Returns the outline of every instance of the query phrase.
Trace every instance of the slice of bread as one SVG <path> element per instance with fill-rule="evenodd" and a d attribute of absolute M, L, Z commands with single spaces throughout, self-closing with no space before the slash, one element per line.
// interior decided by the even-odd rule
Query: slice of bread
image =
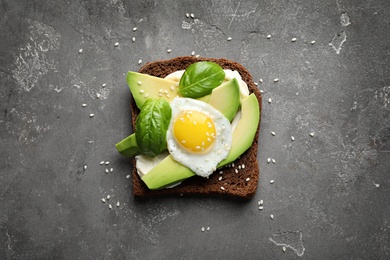
<path fill-rule="evenodd" d="M 158 190 L 150 190 L 139 177 L 135 165 L 137 159 L 133 159 L 132 181 L 133 187 L 133 193 L 136 198 L 145 197 L 169 195 L 218 195 L 227 196 L 244 199 L 248 199 L 254 196 L 257 188 L 259 176 L 259 168 L 257 160 L 258 142 L 259 129 L 258 127 L 252 146 L 233 163 L 229 166 L 222 167 L 215 172 L 208 178 L 204 178 L 196 176 L 187 179 L 177 186 L 173 188 L 169 188 Z M 200 61 L 211 61 L 217 63 L 224 69 L 235 70 L 239 72 L 243 80 L 248 86 L 250 93 L 254 93 L 258 100 L 261 114 L 262 96 L 253 81 L 250 72 L 240 64 L 226 59 L 205 58 L 203 57 L 182 56 L 167 60 L 161 60 L 150 62 L 141 67 L 139 72 L 162 78 L 173 72 L 186 69 L 191 64 Z M 136 119 L 140 111 L 137 107 L 134 100 L 131 99 L 132 121 L 133 130 L 135 126 Z"/>

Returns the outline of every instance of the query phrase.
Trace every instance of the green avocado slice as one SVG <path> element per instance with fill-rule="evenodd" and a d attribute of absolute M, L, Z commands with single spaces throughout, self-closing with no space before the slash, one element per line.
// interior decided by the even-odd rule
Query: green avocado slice
<path fill-rule="evenodd" d="M 141 152 L 141 150 L 138 145 L 136 139 L 135 133 L 134 133 L 129 136 L 116 144 L 115 146 L 120 154 L 124 155 L 125 156 L 133 157 L 140 154 Z"/>

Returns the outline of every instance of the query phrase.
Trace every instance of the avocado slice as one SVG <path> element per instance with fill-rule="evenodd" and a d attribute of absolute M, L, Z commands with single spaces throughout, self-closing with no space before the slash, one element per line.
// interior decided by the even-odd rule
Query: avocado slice
<path fill-rule="evenodd" d="M 260 116 L 259 104 L 255 95 L 252 94 L 242 100 L 241 105 L 241 116 L 233 133 L 233 140 L 231 148 L 227 158 L 218 164 L 219 168 L 234 161 L 252 145 L 258 127 Z M 195 175 L 190 169 L 177 162 L 169 155 L 149 172 L 141 178 L 150 190 L 160 189 L 179 182 Z"/>
<path fill-rule="evenodd" d="M 208 103 L 209 104 L 219 111 L 230 121 L 234 118 L 240 105 L 240 101 L 239 84 L 236 78 L 232 78 L 234 79 L 228 81 L 213 89 Z"/>
<path fill-rule="evenodd" d="M 248 96 L 242 100 L 241 105 L 241 117 L 233 133 L 232 139 L 232 143 L 230 151 L 226 159 L 225 159 L 218 164 L 218 167 L 221 167 L 230 163 L 234 161 L 242 154 L 252 145 L 256 132 L 258 128 L 260 117 L 260 111 L 258 101 L 255 95 L 253 93 Z"/>
<path fill-rule="evenodd" d="M 163 188 L 172 185 L 195 175 L 190 169 L 183 165 L 177 162 L 169 154 L 168 156 L 141 178 L 145 183 L 149 189 L 154 190 Z"/>
<path fill-rule="evenodd" d="M 115 146 L 120 154 L 127 156 L 132 157 L 141 153 L 141 150 L 138 145 L 136 139 L 135 133 L 134 133 L 129 136 L 116 144 Z"/>
<path fill-rule="evenodd" d="M 143 105 L 147 98 L 164 98 L 169 102 L 175 98 L 176 96 L 180 96 L 177 90 L 178 83 L 174 81 L 149 75 L 131 71 L 128 71 L 126 80 L 128 85 L 138 108 L 141 109 Z"/>

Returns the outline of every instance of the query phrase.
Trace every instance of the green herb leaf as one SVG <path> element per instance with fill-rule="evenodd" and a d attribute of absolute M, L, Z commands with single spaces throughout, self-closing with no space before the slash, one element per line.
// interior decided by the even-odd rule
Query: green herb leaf
<path fill-rule="evenodd" d="M 172 110 L 169 104 L 166 100 L 161 98 L 157 99 L 152 99 L 147 99 L 142 107 L 141 111 L 137 118 L 136 123 L 136 140 L 143 154 L 154 157 L 161 153 L 167 147 L 166 138 L 166 133 L 170 122 Z"/>
<path fill-rule="evenodd" d="M 188 66 L 183 75 L 179 83 L 179 90 L 180 94 L 184 97 L 197 98 L 210 94 L 212 90 L 221 84 L 225 77 L 225 74 L 222 68 L 217 63 L 211 62 L 203 61 L 205 62 L 197 62 Z"/>

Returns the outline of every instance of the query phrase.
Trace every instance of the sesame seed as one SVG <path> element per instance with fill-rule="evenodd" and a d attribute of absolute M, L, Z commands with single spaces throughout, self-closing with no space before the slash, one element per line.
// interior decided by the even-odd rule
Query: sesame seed
<path fill-rule="evenodd" d="M 220 189 L 225 191 L 225 189 L 222 185 L 220 188 Z"/>
<path fill-rule="evenodd" d="M 193 57 L 195 55 L 195 51 L 192 51 L 191 54 Z"/>
<path fill-rule="evenodd" d="M 186 13 L 186 17 L 189 18 L 190 16 L 190 14 L 188 13 Z"/>
<path fill-rule="evenodd" d="M 83 105 L 82 103 L 82 107 L 86 107 L 88 105 L 84 103 Z"/>
<path fill-rule="evenodd" d="M 142 82 L 141 81 L 137 81 L 137 83 L 138 85 L 142 85 Z"/>
<path fill-rule="evenodd" d="M 266 38 L 268 39 L 272 39 L 270 38 L 272 37 L 269 33 Z"/>
<path fill-rule="evenodd" d="M 102 86 L 103 88 L 106 87 L 106 83 L 103 83 Z"/>
<path fill-rule="evenodd" d="M 92 118 L 93 116 L 94 118 L 94 114 L 92 112 L 89 116 Z"/>
<path fill-rule="evenodd" d="M 144 92 L 145 91 L 141 89 L 139 92 L 139 93 L 143 94 Z"/>
<path fill-rule="evenodd" d="M 295 139 L 295 137 L 293 136 L 291 136 L 291 140 L 294 141 Z"/>
<path fill-rule="evenodd" d="M 276 161 L 277 160 L 273 159 L 271 160 L 274 165 L 276 162 Z"/>
<path fill-rule="evenodd" d="M 110 195 L 107 195 L 106 198 L 108 201 L 110 199 Z"/>
<path fill-rule="evenodd" d="M 274 215 L 272 213 L 270 216 L 271 219 L 274 219 Z"/>
<path fill-rule="evenodd" d="M 144 96 L 146 99 L 149 95 L 149 93 L 146 93 Z"/>
<path fill-rule="evenodd" d="M 291 40 L 292 42 L 296 42 L 297 38 L 292 38 Z"/>
<path fill-rule="evenodd" d="M 139 28 L 135 27 L 134 26 L 133 31 L 137 31 L 137 29 Z"/>
<path fill-rule="evenodd" d="M 231 167 L 235 167 L 234 161 L 231 165 L 233 166 Z"/>
<path fill-rule="evenodd" d="M 263 205 L 263 200 L 261 200 L 257 203 L 259 203 L 259 205 Z"/>
<path fill-rule="evenodd" d="M 135 42 L 136 38 L 134 37 L 132 37 L 132 42 Z"/>
<path fill-rule="evenodd" d="M 202 226 L 201 231 L 204 232 L 205 230 L 204 226 L 203 228 Z"/>
<path fill-rule="evenodd" d="M 84 165 L 83 169 L 84 168 L 85 171 L 87 169 L 87 165 Z"/>
<path fill-rule="evenodd" d="M 245 168 L 245 164 L 242 164 L 241 167 L 243 170 Z"/>
<path fill-rule="evenodd" d="M 220 182 L 223 178 L 221 175 L 219 178 L 219 180 Z"/>
<path fill-rule="evenodd" d="M 141 64 L 142 63 L 142 59 L 141 58 L 138 62 L 138 64 Z"/>
<path fill-rule="evenodd" d="M 314 44 L 315 44 L 316 41 L 312 40 L 314 41 L 311 41 L 312 46 Z"/>
<path fill-rule="evenodd" d="M 194 18 L 195 17 L 193 13 L 191 13 L 190 16 L 192 18 Z"/>
<path fill-rule="evenodd" d="M 112 209 L 112 205 L 110 203 L 108 206 L 110 210 Z"/>
<path fill-rule="evenodd" d="M 238 169 L 241 169 L 241 165 L 240 166 L 239 164 Z"/>
<path fill-rule="evenodd" d="M 103 198 L 100 200 L 104 203 L 106 203 L 106 200 L 107 199 Z"/>
<path fill-rule="evenodd" d="M 275 83 L 279 81 L 278 77 L 277 79 L 276 77 L 274 80 Z"/>
<path fill-rule="evenodd" d="M 114 46 L 117 47 L 119 46 L 119 42 L 115 42 Z"/>
<path fill-rule="evenodd" d="M 267 163 L 270 163 L 271 162 L 271 158 L 267 158 Z"/>
<path fill-rule="evenodd" d="M 264 90 L 260 90 L 261 95 L 263 92 L 264 94 Z"/>
<path fill-rule="evenodd" d="M 100 165 L 103 165 L 104 163 L 104 161 L 102 161 L 101 160 Z"/>
<path fill-rule="evenodd" d="M 83 51 L 83 49 L 79 49 L 79 50 L 80 55 Z"/>
<path fill-rule="evenodd" d="M 263 83 L 263 79 L 259 79 L 259 82 L 262 83 Z"/>
<path fill-rule="evenodd" d="M 231 41 L 232 39 L 232 37 L 229 37 L 228 36 L 227 41 Z"/>
<path fill-rule="evenodd" d="M 259 210 L 263 210 L 263 206 L 259 206 L 258 208 Z"/>
<path fill-rule="evenodd" d="M 126 175 L 126 179 L 129 179 L 131 176 L 130 175 Z"/>
<path fill-rule="evenodd" d="M 235 173 L 238 173 L 238 169 L 235 169 Z"/>
<path fill-rule="evenodd" d="M 98 99 L 100 98 L 101 94 L 99 93 L 97 93 L 96 96 Z"/>
<path fill-rule="evenodd" d="M 283 246 L 282 248 L 283 252 L 286 252 L 286 247 Z"/>
<path fill-rule="evenodd" d="M 223 171 L 220 171 L 219 174 L 223 174 Z"/>
<path fill-rule="evenodd" d="M 268 103 L 271 103 L 272 101 L 272 99 L 270 97 L 268 100 Z"/>
<path fill-rule="evenodd" d="M 249 182 L 248 181 L 250 180 L 249 176 L 248 179 L 247 177 L 245 181 Z"/>
<path fill-rule="evenodd" d="M 109 170 L 107 169 L 105 169 L 105 173 L 109 173 Z"/>
<path fill-rule="evenodd" d="M 120 206 L 120 202 L 119 201 L 116 203 L 116 207 L 119 207 Z"/>
<path fill-rule="evenodd" d="M 167 53 L 171 53 L 171 51 L 173 50 L 169 49 L 168 48 Z"/>
<path fill-rule="evenodd" d="M 313 131 L 312 133 L 311 131 L 310 136 L 313 137 L 315 133 Z"/>
<path fill-rule="evenodd" d="M 110 168 L 110 172 L 113 172 L 113 168 Z"/>
<path fill-rule="evenodd" d="M 274 182 L 274 180 L 270 180 L 270 183 L 273 184 Z"/>
<path fill-rule="evenodd" d="M 200 56 L 199 54 L 194 57 L 198 58 L 200 57 Z"/>
<path fill-rule="evenodd" d="M 271 135 L 274 136 L 275 136 L 275 132 L 271 132 Z"/>
<path fill-rule="evenodd" d="M 210 229 L 210 227 L 207 227 L 207 231 L 211 230 Z"/>
<path fill-rule="evenodd" d="M 109 165 L 109 161 L 107 161 L 106 160 L 105 165 Z"/>
<path fill-rule="evenodd" d="M 260 85 L 256 82 L 253 83 L 257 86 Z"/>

